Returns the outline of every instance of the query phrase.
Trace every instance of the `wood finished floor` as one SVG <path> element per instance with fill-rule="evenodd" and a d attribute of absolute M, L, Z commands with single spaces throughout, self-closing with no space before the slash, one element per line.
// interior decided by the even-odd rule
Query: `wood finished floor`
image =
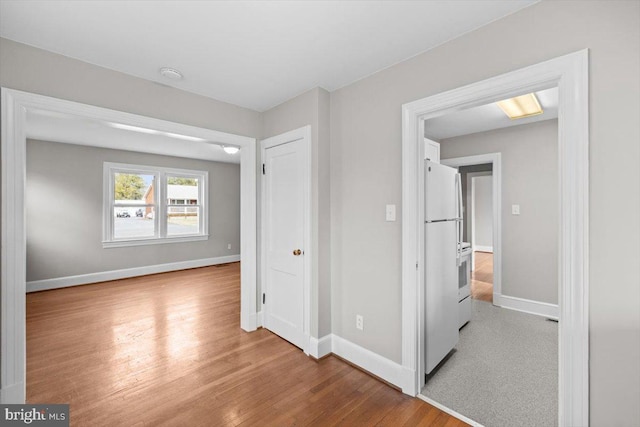
<path fill-rule="evenodd" d="M 493 301 L 493 253 L 481 252 L 476 251 L 473 255 L 475 258 L 475 268 L 472 272 L 471 283 L 471 297 L 480 300 L 492 303 Z"/>
<path fill-rule="evenodd" d="M 239 328 L 240 276 L 239 263 L 227 265 L 154 275 L 105 283 L 27 294 L 27 401 L 31 403 L 70 403 L 71 426 L 286 426 L 291 425 L 463 426 L 467 425 L 421 400 L 409 397 L 334 357 L 328 357 L 317 362 L 264 328 L 249 334 Z"/>

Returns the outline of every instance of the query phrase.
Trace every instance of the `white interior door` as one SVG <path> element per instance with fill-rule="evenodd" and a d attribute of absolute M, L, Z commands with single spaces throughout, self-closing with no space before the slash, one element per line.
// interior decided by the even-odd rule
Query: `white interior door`
<path fill-rule="evenodd" d="M 304 138 L 268 147 L 264 151 L 264 228 L 265 271 L 263 287 L 263 326 L 307 352 L 309 338 L 305 326 L 305 215 L 307 215 L 305 207 L 306 163 L 306 144 Z"/>

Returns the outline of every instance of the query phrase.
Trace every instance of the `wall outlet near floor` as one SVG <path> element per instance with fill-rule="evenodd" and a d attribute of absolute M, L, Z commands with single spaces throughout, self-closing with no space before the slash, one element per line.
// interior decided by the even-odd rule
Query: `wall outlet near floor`
<path fill-rule="evenodd" d="M 520 215 L 520 205 L 516 204 L 512 205 L 512 215 Z"/>
<path fill-rule="evenodd" d="M 228 250 L 232 249 L 231 248 L 231 244 L 228 244 L 227 247 Z"/>
<path fill-rule="evenodd" d="M 363 330 L 363 316 L 361 315 L 356 315 L 356 328 L 359 330 Z"/>
<path fill-rule="evenodd" d="M 385 208 L 385 217 L 386 221 L 396 221 L 396 205 L 394 204 L 387 204 Z"/>

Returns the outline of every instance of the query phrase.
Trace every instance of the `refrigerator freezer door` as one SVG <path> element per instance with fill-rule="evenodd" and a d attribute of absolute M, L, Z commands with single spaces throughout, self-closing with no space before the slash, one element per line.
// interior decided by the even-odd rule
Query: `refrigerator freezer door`
<path fill-rule="evenodd" d="M 448 220 L 457 218 L 459 214 L 457 181 L 456 180 L 457 170 L 453 168 L 429 161 L 425 161 L 425 221 L 435 221 Z"/>
<path fill-rule="evenodd" d="M 455 346 L 459 339 L 458 320 L 458 269 L 456 261 L 457 244 L 456 240 L 457 226 L 457 221 L 445 221 L 425 224 L 426 236 L 425 253 L 426 251 L 425 280 L 426 287 L 425 292 L 426 321 L 425 330 L 426 358 L 425 364 L 426 373 L 430 373 Z"/>

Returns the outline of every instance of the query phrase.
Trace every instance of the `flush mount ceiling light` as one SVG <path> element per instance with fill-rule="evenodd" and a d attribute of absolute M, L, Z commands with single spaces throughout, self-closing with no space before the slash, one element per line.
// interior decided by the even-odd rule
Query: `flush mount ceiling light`
<path fill-rule="evenodd" d="M 179 71 L 175 69 L 166 67 L 162 67 L 159 71 L 162 76 L 171 80 L 175 81 L 179 81 L 183 79 L 183 74 Z"/>
<path fill-rule="evenodd" d="M 235 154 L 239 152 L 239 148 L 234 146 L 222 146 L 223 150 L 228 154 Z"/>
<path fill-rule="evenodd" d="M 497 104 L 508 117 L 513 120 L 542 114 L 543 110 L 540 105 L 534 93 L 528 94 L 508 99 L 496 102 Z"/>

